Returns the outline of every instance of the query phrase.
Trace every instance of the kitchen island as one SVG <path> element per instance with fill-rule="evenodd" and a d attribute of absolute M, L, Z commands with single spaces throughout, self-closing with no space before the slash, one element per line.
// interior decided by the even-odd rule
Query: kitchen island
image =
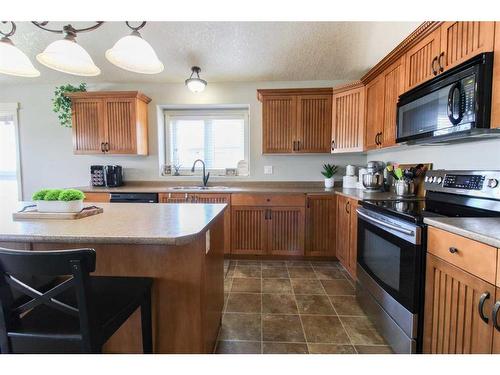
<path fill-rule="evenodd" d="M 11 213 L 22 207 L 22 203 L 3 203 L 0 212 L 0 247 L 24 250 L 53 250 L 83 248 L 94 248 L 97 256 L 96 275 L 121 276 L 146 276 L 154 279 L 152 294 L 153 342 L 155 353 L 212 353 L 220 325 L 223 306 L 223 250 L 224 236 L 223 215 L 226 205 L 222 204 L 122 204 L 98 203 L 104 213 L 77 220 L 44 220 L 14 221 Z M 104 351 L 110 353 L 137 353 L 142 351 L 140 323 L 140 313 L 138 309 L 105 345 Z"/>

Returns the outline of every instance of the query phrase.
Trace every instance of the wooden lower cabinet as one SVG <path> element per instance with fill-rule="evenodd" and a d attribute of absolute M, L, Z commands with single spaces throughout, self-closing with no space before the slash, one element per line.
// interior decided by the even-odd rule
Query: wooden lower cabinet
<path fill-rule="evenodd" d="M 305 245 L 304 241 L 305 233 L 305 207 L 275 207 L 268 210 L 268 217 L 267 221 L 268 233 L 268 254 L 273 255 L 304 255 L 304 251 Z"/>
<path fill-rule="evenodd" d="M 448 353 L 452 354 L 481 353 L 492 353 L 493 334 L 494 330 L 491 318 L 491 314 L 495 293 L 495 286 L 431 254 L 427 254 L 424 321 L 424 338 L 423 349 L 424 353 Z M 482 315 L 489 320 L 485 322 L 480 315 L 480 310 Z M 480 303 L 483 297 L 484 303 L 480 309 Z M 500 345 L 496 342 L 496 351 Z M 495 337 L 497 342 L 499 337 Z"/>
<path fill-rule="evenodd" d="M 337 238 L 336 245 L 336 253 L 337 257 L 341 263 L 347 270 L 353 278 L 356 278 L 357 250 L 357 214 L 356 209 L 358 205 L 357 200 L 338 195 L 337 200 L 337 229 L 336 234 Z"/>
<path fill-rule="evenodd" d="M 493 311 L 492 315 L 492 319 L 496 319 L 496 326 L 494 325 L 493 343 L 492 352 L 494 354 L 500 354 L 500 313 L 499 311 L 496 315 Z M 498 286 L 496 289 L 496 293 L 495 304 L 500 304 L 500 289 Z"/>
<path fill-rule="evenodd" d="M 110 194 L 106 192 L 86 192 L 88 193 L 84 193 L 85 197 L 84 201 L 93 202 L 110 202 Z"/>
<path fill-rule="evenodd" d="M 267 215 L 268 209 L 264 207 L 232 206 L 231 211 L 231 253 L 237 254 L 264 255 L 267 251 Z"/>
<path fill-rule="evenodd" d="M 306 237 L 306 256 L 312 256 L 331 257 L 335 256 L 336 240 L 336 200 L 334 195 L 308 195 L 306 198 L 306 223 L 305 227 Z"/>

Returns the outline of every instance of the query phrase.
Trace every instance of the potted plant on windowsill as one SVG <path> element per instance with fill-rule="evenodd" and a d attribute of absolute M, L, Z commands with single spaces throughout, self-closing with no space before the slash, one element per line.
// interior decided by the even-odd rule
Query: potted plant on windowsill
<path fill-rule="evenodd" d="M 337 172 L 338 168 L 336 165 L 328 164 L 324 164 L 323 167 L 322 175 L 325 177 L 325 188 L 333 188 L 334 186 L 334 177 L 333 177 Z"/>
<path fill-rule="evenodd" d="M 37 206 L 37 210 L 40 212 L 46 212 L 69 213 L 80 212 L 83 208 L 83 201 L 85 197 L 84 193 L 82 191 L 74 189 L 67 189 L 63 190 L 59 189 L 43 189 L 33 193 L 32 199 Z"/>

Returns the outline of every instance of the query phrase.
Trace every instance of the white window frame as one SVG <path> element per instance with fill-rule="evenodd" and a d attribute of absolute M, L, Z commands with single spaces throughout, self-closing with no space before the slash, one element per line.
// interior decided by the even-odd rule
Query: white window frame
<path fill-rule="evenodd" d="M 18 191 L 18 200 L 24 200 L 23 194 L 22 175 L 21 155 L 19 123 L 18 118 L 19 103 L 0 103 L 0 115 L 11 115 L 13 118 L 15 130 L 16 154 L 16 175 Z"/>
<path fill-rule="evenodd" d="M 195 172 L 191 172 L 191 166 L 183 166 L 181 170 L 181 176 L 168 175 L 164 173 L 166 165 L 172 165 L 170 145 L 170 117 L 198 118 L 201 116 L 208 118 L 224 118 L 224 116 L 233 117 L 236 115 L 241 115 L 244 121 L 244 160 L 250 165 L 250 144 L 249 115 L 250 111 L 248 105 L 208 105 L 206 106 L 159 106 L 158 110 L 159 118 L 161 113 L 161 121 L 159 121 L 158 137 L 159 165 L 160 176 L 165 177 L 170 177 L 178 179 L 183 178 L 189 178 L 192 176 L 199 176 L 201 172 L 198 165 Z M 219 169 L 207 168 L 207 172 L 210 172 L 212 177 L 225 178 L 235 178 L 225 175 L 225 169 Z M 248 175 L 237 177 L 248 177 Z"/>

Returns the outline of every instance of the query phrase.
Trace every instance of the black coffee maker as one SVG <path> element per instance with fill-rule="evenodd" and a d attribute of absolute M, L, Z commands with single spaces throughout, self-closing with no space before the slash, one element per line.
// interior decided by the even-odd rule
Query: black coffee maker
<path fill-rule="evenodd" d="M 105 166 L 106 186 L 111 187 L 115 187 L 122 186 L 123 184 L 123 180 L 122 167 L 118 165 L 107 165 L 109 166 Z"/>

